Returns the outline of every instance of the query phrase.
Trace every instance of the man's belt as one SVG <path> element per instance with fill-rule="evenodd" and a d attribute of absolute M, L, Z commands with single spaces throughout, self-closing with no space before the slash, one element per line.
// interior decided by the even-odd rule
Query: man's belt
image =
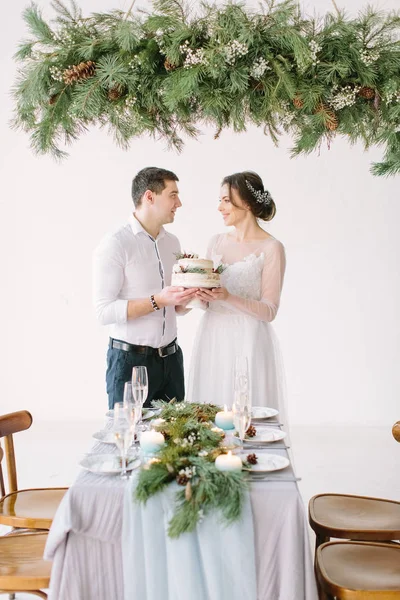
<path fill-rule="evenodd" d="M 114 349 L 118 349 L 127 352 L 132 352 L 140 354 L 149 355 L 157 355 L 163 358 L 170 355 L 174 354 L 178 349 L 178 345 L 175 340 L 166 346 L 158 348 L 148 346 L 144 346 L 131 344 L 110 338 L 110 347 Z"/>

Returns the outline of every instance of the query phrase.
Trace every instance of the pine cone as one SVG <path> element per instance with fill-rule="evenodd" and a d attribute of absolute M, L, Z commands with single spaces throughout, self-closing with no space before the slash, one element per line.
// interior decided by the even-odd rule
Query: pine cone
<path fill-rule="evenodd" d="M 187 482 L 188 484 L 189 479 L 186 474 L 179 474 L 176 476 L 176 480 L 179 485 L 186 486 Z"/>
<path fill-rule="evenodd" d="M 120 86 L 114 86 L 113 88 L 109 89 L 108 94 L 108 99 L 111 101 L 116 101 L 121 98 L 122 94 L 122 91 Z"/>
<path fill-rule="evenodd" d="M 316 106 L 315 113 L 319 113 L 321 112 L 325 113 L 325 126 L 328 130 L 333 131 L 337 129 L 339 125 L 339 122 L 337 116 L 327 105 L 321 103 Z"/>
<path fill-rule="evenodd" d="M 164 62 L 164 67 L 166 70 L 167 71 L 172 71 L 176 69 L 177 67 L 168 59 L 167 58 Z"/>
<path fill-rule="evenodd" d="M 49 105 L 54 105 L 56 103 L 59 96 L 59 94 L 53 94 L 49 99 Z"/>
<path fill-rule="evenodd" d="M 250 81 L 250 85 L 253 90 L 258 91 L 262 91 L 264 88 L 264 83 L 255 79 L 251 78 Z"/>
<path fill-rule="evenodd" d="M 256 454 L 252 453 L 254 454 L 249 454 L 246 459 L 248 463 L 253 465 L 257 464 L 258 460 Z"/>
<path fill-rule="evenodd" d="M 369 100 L 373 99 L 375 96 L 375 91 L 373 88 L 365 86 L 362 86 L 358 92 L 358 95 L 363 98 Z"/>
<path fill-rule="evenodd" d="M 63 78 L 66 85 L 71 85 L 76 82 L 85 79 L 89 78 L 93 76 L 95 72 L 96 66 L 94 62 L 89 60 L 90 61 L 82 62 L 69 68 L 64 70 L 63 74 Z"/>
<path fill-rule="evenodd" d="M 304 103 L 300 96 L 295 96 L 293 100 L 293 104 L 295 107 L 295 108 L 299 109 L 303 108 L 304 104 Z"/>
<path fill-rule="evenodd" d="M 205 412 L 199 407 L 197 407 L 195 411 L 195 415 L 197 420 L 200 422 L 208 422 L 209 420 L 209 418 Z M 193 255 L 189 256 L 190 255 L 186 256 L 189 258 L 193 258 Z M 182 265 L 181 267 L 181 271 L 182 269 Z"/>
<path fill-rule="evenodd" d="M 249 437 L 255 437 L 257 434 L 256 428 L 252 425 L 250 425 L 246 432 L 246 435 Z"/>
<path fill-rule="evenodd" d="M 329 119 L 326 123 L 326 127 L 331 131 L 335 131 L 338 127 L 339 126 L 339 122 L 337 117 L 335 113 L 331 111 L 329 111 Z"/>

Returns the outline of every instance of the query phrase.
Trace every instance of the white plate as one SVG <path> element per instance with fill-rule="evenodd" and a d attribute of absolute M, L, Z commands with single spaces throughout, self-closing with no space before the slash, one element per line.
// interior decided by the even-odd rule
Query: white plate
<path fill-rule="evenodd" d="M 278 415 L 279 411 L 273 408 L 264 407 L 258 406 L 253 406 L 252 409 L 252 418 L 261 420 L 264 419 L 268 419 Z"/>
<path fill-rule="evenodd" d="M 254 465 L 250 465 L 250 467 L 243 467 L 243 470 L 245 470 L 256 473 L 263 473 L 281 470 L 289 466 L 290 462 L 288 458 L 284 456 L 271 454 L 262 454 L 258 455 L 256 454 L 258 462 Z M 252 452 L 238 454 L 243 462 L 246 462 L 248 454 Z"/>
<path fill-rule="evenodd" d="M 107 430 L 105 429 L 94 433 L 92 437 L 98 441 L 108 444 L 115 444 L 115 440 L 113 430 L 111 429 Z"/>
<path fill-rule="evenodd" d="M 279 429 L 270 427 L 263 427 L 265 428 L 257 427 L 257 435 L 252 437 L 248 436 L 245 437 L 244 444 L 261 444 L 272 443 L 281 440 L 285 438 L 287 434 L 283 431 Z M 239 436 L 236 432 L 235 437 Z"/>
<path fill-rule="evenodd" d="M 121 459 L 118 455 L 106 454 L 89 454 L 80 461 L 80 466 L 93 473 L 102 474 L 120 474 L 122 471 Z M 128 456 L 127 465 L 127 471 L 131 471 L 139 467 L 141 463 L 140 459 L 136 456 Z"/>
<path fill-rule="evenodd" d="M 143 411 L 142 416 L 142 420 L 149 420 L 157 414 L 157 411 L 152 409 L 144 408 Z M 107 410 L 106 417 L 110 418 L 114 418 L 114 410 L 112 409 L 108 411 Z"/>

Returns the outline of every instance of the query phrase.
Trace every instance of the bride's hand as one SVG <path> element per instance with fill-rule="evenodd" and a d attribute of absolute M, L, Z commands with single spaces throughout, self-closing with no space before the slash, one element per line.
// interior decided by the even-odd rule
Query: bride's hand
<path fill-rule="evenodd" d="M 210 289 L 202 288 L 196 293 L 196 297 L 197 297 L 207 302 L 220 301 L 227 300 L 229 296 L 229 293 L 227 289 L 223 287 L 214 288 Z"/>

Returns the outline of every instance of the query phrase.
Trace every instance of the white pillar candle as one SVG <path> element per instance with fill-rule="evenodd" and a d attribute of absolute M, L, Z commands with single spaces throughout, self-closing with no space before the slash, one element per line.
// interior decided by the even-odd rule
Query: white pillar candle
<path fill-rule="evenodd" d="M 239 456 L 233 455 L 231 451 L 229 451 L 228 454 L 222 454 L 217 457 L 215 461 L 215 467 L 220 471 L 242 471 L 242 462 Z"/>
<path fill-rule="evenodd" d="M 216 414 L 215 419 L 215 424 L 219 427 L 225 430 L 233 429 L 234 428 L 233 417 L 233 413 L 232 411 L 228 411 L 226 405 L 224 407 L 224 411 L 221 411 Z"/>
<path fill-rule="evenodd" d="M 149 453 L 158 452 L 161 448 L 165 442 L 164 436 L 159 432 L 152 430 L 148 431 L 141 432 L 140 439 L 140 444 L 141 448 L 145 453 Z"/>

